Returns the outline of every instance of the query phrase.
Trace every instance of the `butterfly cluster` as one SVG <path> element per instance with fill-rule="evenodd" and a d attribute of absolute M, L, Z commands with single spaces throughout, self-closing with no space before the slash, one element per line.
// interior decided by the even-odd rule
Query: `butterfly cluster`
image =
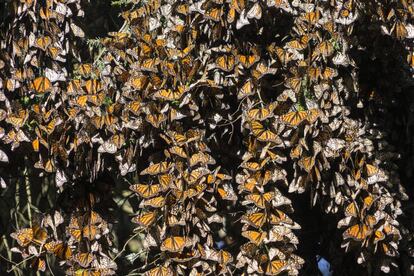
<path fill-rule="evenodd" d="M 106 170 L 123 179 L 135 175 L 129 187 L 138 201 L 132 221 L 143 237 L 146 259 L 136 270 L 147 275 L 298 275 L 306 263 L 298 250 L 303 229 L 297 221 L 293 194 L 309 194 L 309 206 L 336 217 L 336 230 L 341 238 L 340 247 L 361 265 L 372 264 L 387 273 L 396 267 L 402 235 L 398 221 L 406 195 L 392 164 L 394 156 L 382 140 L 384 132 L 365 118 L 372 110 L 362 108 L 381 102 L 381 94 L 367 90 L 358 62 L 368 53 L 361 45 L 374 35 L 379 42 L 385 36 L 405 49 L 411 79 L 414 65 L 413 42 L 413 4 L 411 0 L 364 1 L 354 0 L 207 0 L 173 1 L 165 0 L 131 1 L 120 15 L 124 21 L 122 28 L 98 40 L 102 51 L 94 59 L 82 50 L 84 33 L 76 22 L 84 14 L 80 0 L 22 1 L 12 4 L 6 32 L 0 34 L 0 162 L 9 162 L 14 152 L 24 152 L 25 159 L 40 176 L 54 175 L 57 186 L 70 198 L 70 206 L 63 215 L 46 216 L 36 225 L 13 232 L 23 256 L 35 255 L 33 266 L 42 271 L 46 270 L 45 253 L 60 259 L 69 275 L 113 275 L 118 265 L 109 257 L 115 246 L 111 236 L 112 223 L 103 211 L 112 187 L 100 193 L 93 192 L 92 183 Z M 72 185 L 86 178 L 82 185 Z"/>

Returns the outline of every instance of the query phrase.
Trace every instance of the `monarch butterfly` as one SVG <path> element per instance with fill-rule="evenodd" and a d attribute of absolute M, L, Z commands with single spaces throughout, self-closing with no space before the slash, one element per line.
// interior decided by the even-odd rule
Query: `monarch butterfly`
<path fill-rule="evenodd" d="M 234 21 L 236 17 L 236 12 L 239 13 L 240 13 L 244 10 L 245 6 L 245 1 L 243 0 L 231 0 L 230 7 L 230 9 L 227 14 L 227 22 L 231 25 Z"/>
<path fill-rule="evenodd" d="M 195 141 L 200 141 L 204 134 L 204 131 L 197 129 L 191 129 L 186 132 L 187 142 L 188 143 Z"/>
<path fill-rule="evenodd" d="M 46 50 L 52 42 L 52 38 L 48 36 L 43 36 L 38 38 L 37 38 L 35 42 L 35 46 L 43 50 L 43 51 L 47 51 Z"/>
<path fill-rule="evenodd" d="M 310 38 L 308 35 L 304 35 L 297 39 L 293 40 L 286 43 L 286 47 L 291 49 L 298 50 L 304 50 L 308 45 Z"/>
<path fill-rule="evenodd" d="M 293 77 L 292 78 L 288 78 L 286 81 L 286 85 L 289 89 L 290 88 L 298 95 L 301 90 L 302 80 L 301 78 Z"/>
<path fill-rule="evenodd" d="M 62 260 L 68 260 L 72 257 L 72 253 L 71 249 L 69 245 L 62 242 L 53 241 L 45 244 L 45 250 L 46 248 L 47 252 L 52 253 L 57 257 Z"/>
<path fill-rule="evenodd" d="M 283 122 L 288 124 L 292 126 L 297 126 L 305 120 L 311 124 L 315 122 L 318 117 L 319 117 L 320 113 L 319 109 L 310 109 L 312 110 L 299 111 L 295 111 L 287 113 L 281 116 L 280 118 Z"/>
<path fill-rule="evenodd" d="M 147 272 L 146 272 L 145 276 L 172 276 L 174 275 L 172 270 L 168 267 L 163 266 L 159 266 L 152 269 Z"/>
<path fill-rule="evenodd" d="M 374 234 L 374 243 L 376 243 L 385 239 L 385 235 L 384 232 L 377 230 L 376 230 Z"/>
<path fill-rule="evenodd" d="M 85 88 L 87 93 L 90 94 L 95 94 L 100 91 L 102 90 L 102 84 L 99 80 L 95 79 L 90 79 L 85 82 Z"/>
<path fill-rule="evenodd" d="M 233 70 L 235 65 L 235 57 L 232 55 L 223 55 L 215 59 L 215 61 L 216 67 L 226 72 L 229 72 Z"/>
<path fill-rule="evenodd" d="M 237 200 L 237 196 L 233 190 L 230 186 L 226 184 L 222 184 L 222 186 L 217 188 L 217 191 L 220 197 L 224 200 L 234 201 Z"/>
<path fill-rule="evenodd" d="M 139 194 L 141 197 L 146 198 L 150 198 L 154 196 L 158 195 L 161 190 L 161 185 L 157 184 L 135 184 L 130 186 L 130 189 L 135 192 Z"/>
<path fill-rule="evenodd" d="M 186 86 L 180 85 L 177 90 L 167 89 L 163 89 L 155 93 L 154 96 L 155 98 L 162 99 L 170 101 L 176 101 L 180 99 L 186 92 Z"/>
<path fill-rule="evenodd" d="M 366 215 L 364 219 L 365 224 L 371 229 L 377 224 L 377 218 L 375 216 L 371 215 Z"/>
<path fill-rule="evenodd" d="M 269 262 L 268 262 L 266 266 L 265 275 L 279 275 L 280 273 L 288 268 L 288 262 L 285 260 L 274 260 Z"/>
<path fill-rule="evenodd" d="M 143 5 L 141 8 L 135 9 L 131 11 L 127 11 L 122 13 L 122 17 L 130 23 L 131 23 L 135 20 L 138 19 L 146 14 L 146 9 Z"/>
<path fill-rule="evenodd" d="M 370 164 L 366 164 L 365 166 L 366 168 L 367 176 L 370 177 L 375 175 L 379 173 L 380 172 L 379 168 L 375 166 Z"/>
<path fill-rule="evenodd" d="M 212 249 L 208 249 L 207 251 L 206 249 L 207 254 L 207 258 L 211 260 L 217 261 L 220 265 L 225 265 L 233 261 L 233 257 L 232 256 L 228 251 L 222 250 L 217 251 L 217 250 Z"/>
<path fill-rule="evenodd" d="M 243 231 L 242 234 L 242 236 L 249 239 L 250 241 L 251 242 L 257 245 L 260 245 L 267 236 L 267 234 L 266 232 L 258 231 Z"/>
<path fill-rule="evenodd" d="M 240 251 L 244 254 L 243 255 L 249 256 L 248 257 L 252 258 L 257 255 L 257 251 L 258 247 L 256 244 L 249 242 L 244 244 L 240 247 Z"/>
<path fill-rule="evenodd" d="M 191 185 L 196 183 L 199 179 L 210 172 L 209 170 L 202 168 L 198 168 L 194 170 L 193 170 L 190 172 L 184 172 L 184 179 L 187 183 Z"/>
<path fill-rule="evenodd" d="M 276 70 L 278 69 L 269 67 L 265 62 L 259 62 L 256 67 L 256 68 L 251 70 L 251 73 L 253 77 L 257 80 L 259 80 L 264 76 L 269 74 L 273 75 L 278 71 Z"/>
<path fill-rule="evenodd" d="M 257 51 L 253 51 L 253 54 L 249 55 L 237 55 L 237 60 L 244 68 L 248 69 L 252 66 L 257 62 L 260 60 L 260 56 L 255 52 Z"/>
<path fill-rule="evenodd" d="M 248 79 L 239 90 L 237 97 L 239 100 L 251 95 L 253 95 L 256 91 L 254 88 L 253 82 L 252 79 Z"/>
<path fill-rule="evenodd" d="M 98 235 L 99 234 L 97 226 L 93 225 L 85 225 L 84 227 L 78 226 L 80 225 L 74 226 L 75 225 L 70 225 L 68 231 L 71 236 L 77 241 L 81 241 L 84 237 L 85 238 L 89 240 L 94 240 Z"/>
<path fill-rule="evenodd" d="M 363 200 L 364 204 L 364 208 L 367 209 L 369 209 L 373 203 L 374 201 L 374 197 L 371 195 L 366 196 Z"/>
<path fill-rule="evenodd" d="M 256 2 L 247 13 L 247 18 L 251 19 L 254 18 L 258 20 L 262 17 L 262 9 L 259 3 L 260 2 Z"/>
<path fill-rule="evenodd" d="M 315 53 L 317 55 L 321 55 L 325 57 L 328 57 L 332 55 L 334 51 L 334 50 L 333 46 L 331 42 L 327 40 L 323 41 L 321 43 L 316 46 Z"/>
<path fill-rule="evenodd" d="M 346 216 L 357 217 L 358 215 L 358 208 L 355 202 L 352 202 L 348 204 L 345 209 L 345 214 Z"/>
<path fill-rule="evenodd" d="M 230 5 L 230 9 L 233 9 L 239 13 L 240 13 L 244 10 L 246 5 L 245 0 L 231 0 Z"/>
<path fill-rule="evenodd" d="M 264 128 L 264 127 L 260 122 L 256 121 L 252 121 L 250 124 L 253 135 L 256 136 L 257 140 L 261 141 L 262 142 L 269 142 L 280 143 L 281 141 L 277 134 L 276 134 L 270 130 Z"/>
<path fill-rule="evenodd" d="M 29 246 L 28 245 L 32 242 L 36 244 L 41 245 L 46 241 L 47 237 L 47 232 L 39 226 L 37 225 L 32 226 L 34 227 L 28 228 L 24 228 L 19 230 L 15 232 L 10 235 L 12 238 L 16 239 L 19 245 L 23 247 Z"/>
<path fill-rule="evenodd" d="M 159 128 L 161 123 L 167 120 L 167 118 L 164 114 L 160 113 L 158 114 L 155 113 L 151 114 L 147 114 L 145 120 L 150 123 L 154 128 Z"/>
<path fill-rule="evenodd" d="M 76 80 L 71 80 L 68 85 L 67 90 L 68 94 L 74 94 L 78 93 L 81 89 L 81 80 L 79 79 L 74 79 Z"/>
<path fill-rule="evenodd" d="M 249 170 L 250 171 L 255 172 L 262 169 L 267 163 L 269 159 L 267 158 L 260 163 L 254 162 L 243 162 L 241 165 L 241 167 Z"/>
<path fill-rule="evenodd" d="M 330 80 L 337 76 L 338 74 L 337 70 L 334 69 L 329 67 L 326 67 L 322 73 L 321 75 L 323 80 Z"/>
<path fill-rule="evenodd" d="M 282 210 L 275 209 L 275 212 L 270 215 L 270 223 L 276 225 L 280 224 L 281 223 L 292 225 L 294 224 L 294 223 L 291 218 L 288 217 L 285 212 L 281 211 Z"/>
<path fill-rule="evenodd" d="M 173 178 L 170 174 L 163 174 L 158 176 L 158 180 L 162 188 L 162 190 L 167 190 L 172 182 Z"/>
<path fill-rule="evenodd" d="M 166 201 L 164 196 L 159 196 L 155 197 L 152 197 L 154 198 L 144 200 L 140 203 L 140 207 L 150 206 L 156 208 L 160 208 L 164 206 Z"/>
<path fill-rule="evenodd" d="M 215 7 L 205 11 L 204 13 L 204 17 L 213 21 L 218 22 L 219 22 L 223 14 L 223 9 L 221 8 Z"/>
<path fill-rule="evenodd" d="M 44 272 L 46 268 L 46 264 L 45 260 L 44 260 L 41 258 L 37 257 L 32 261 L 31 266 L 32 268 L 36 270 Z"/>
<path fill-rule="evenodd" d="M 85 268 L 89 266 L 93 260 L 94 256 L 91 253 L 87 252 L 85 253 L 79 253 L 75 255 L 73 259 L 82 267 Z"/>
<path fill-rule="evenodd" d="M 33 90 L 38 93 L 45 93 L 51 91 L 52 87 L 51 81 L 46 77 L 39 77 L 35 79 L 30 83 L 30 89 Z"/>
<path fill-rule="evenodd" d="M 364 224 L 355 224 L 344 231 L 343 235 L 345 239 L 351 238 L 357 241 L 362 241 L 366 239 L 371 233 L 372 230 L 366 225 Z"/>
<path fill-rule="evenodd" d="M 53 118 L 46 126 L 40 125 L 39 124 L 39 128 L 46 132 L 49 135 L 51 135 L 54 131 L 58 121 L 56 118 Z M 60 119 L 59 121 L 61 121 Z"/>
<path fill-rule="evenodd" d="M 259 185 L 259 183 L 257 179 L 253 178 L 248 178 L 245 182 L 240 185 L 240 189 L 249 192 L 253 192 L 254 188 L 257 186 L 255 185 Z"/>
<path fill-rule="evenodd" d="M 412 68 L 414 68 L 414 53 L 409 53 L 407 56 L 407 61 L 408 65 Z"/>
<path fill-rule="evenodd" d="M 21 128 L 25 123 L 29 115 L 28 111 L 24 109 L 20 109 L 22 110 L 19 110 L 18 115 L 10 115 L 6 118 L 6 122 L 11 124 L 16 128 Z"/>
<path fill-rule="evenodd" d="M 249 119 L 258 121 L 262 121 L 272 116 L 273 114 L 274 109 L 276 108 L 277 104 L 276 102 L 273 102 L 264 108 L 261 108 L 251 109 L 247 111 L 247 115 Z"/>
<path fill-rule="evenodd" d="M 132 112 L 135 115 L 139 115 L 141 112 L 142 102 L 137 100 L 129 102 L 127 106 L 128 110 Z"/>
<path fill-rule="evenodd" d="M 312 12 L 307 12 L 307 13 L 303 15 L 303 19 L 307 22 L 313 25 L 317 24 L 320 18 L 320 12 L 321 11 L 317 10 Z"/>
<path fill-rule="evenodd" d="M 290 153 L 290 157 L 293 159 L 297 159 L 302 155 L 302 151 L 303 151 L 302 147 L 299 143 L 298 145 L 292 148 Z"/>
<path fill-rule="evenodd" d="M 200 152 L 192 155 L 190 159 L 190 166 L 192 167 L 200 163 L 202 165 L 211 165 L 216 163 L 214 159 L 208 154 L 206 153 Z"/>
<path fill-rule="evenodd" d="M 104 101 L 106 96 L 105 93 L 101 92 L 93 95 L 87 95 L 87 101 L 91 103 L 96 106 L 101 106 Z"/>
<path fill-rule="evenodd" d="M 298 162 L 298 165 L 302 168 L 307 172 L 310 173 L 313 168 L 314 168 L 315 164 L 315 157 L 311 156 L 304 156 L 306 157 L 302 157 Z"/>
<path fill-rule="evenodd" d="M 166 161 L 162 162 L 161 162 L 153 164 L 148 167 L 141 172 L 140 175 L 144 175 L 148 174 L 152 175 L 163 174 L 167 172 L 172 168 L 173 164 L 168 162 L 164 162 Z"/>
<path fill-rule="evenodd" d="M 181 147 L 182 146 L 187 142 L 187 138 L 185 135 L 172 131 L 167 131 L 167 136 L 166 136 L 162 134 L 160 135 L 168 144 L 172 144 L 172 143 Z"/>
<path fill-rule="evenodd" d="M 32 142 L 32 146 L 34 151 L 37 152 L 39 152 L 40 147 L 40 143 L 39 138 L 35 138 Z"/>
<path fill-rule="evenodd" d="M 275 242 L 286 240 L 286 238 L 290 240 L 291 243 L 296 244 L 299 242 L 297 238 L 293 233 L 292 230 L 284 225 L 276 225 L 272 227 L 269 233 L 268 241 Z"/>
<path fill-rule="evenodd" d="M 88 63 L 86 63 L 78 65 L 77 69 L 79 73 L 82 77 L 87 77 L 91 75 L 92 71 L 92 64 Z"/>
<path fill-rule="evenodd" d="M 133 89 L 134 88 L 136 90 L 142 91 L 146 86 L 147 85 L 149 80 L 147 76 L 143 75 L 143 76 L 134 77 L 130 78 L 129 82 Z"/>
<path fill-rule="evenodd" d="M 206 189 L 207 185 L 203 183 L 199 183 L 194 186 L 191 187 L 184 191 L 183 195 L 183 199 L 196 197 L 197 196 L 199 195 Z"/>
<path fill-rule="evenodd" d="M 277 46 L 273 43 L 266 47 L 267 51 L 272 55 L 276 55 L 278 59 L 282 65 L 286 65 L 288 63 L 292 60 L 293 54 L 287 51 L 282 48 Z"/>
<path fill-rule="evenodd" d="M 308 70 L 308 75 L 310 79 L 310 80 L 317 81 L 321 76 L 321 69 L 318 67 L 310 67 Z"/>
<path fill-rule="evenodd" d="M 154 72 L 154 73 L 158 72 L 158 66 L 160 62 L 157 58 L 147 58 L 142 61 L 140 65 L 139 70 L 144 71 Z"/>
<path fill-rule="evenodd" d="M 275 195 L 275 193 L 273 192 L 267 192 L 263 194 L 250 194 L 245 197 L 246 201 L 250 203 L 253 203 L 258 207 L 262 209 L 263 209 L 266 207 L 266 203 L 267 203 L 271 202 Z"/>
<path fill-rule="evenodd" d="M 92 210 L 91 210 L 84 214 L 83 218 L 83 223 L 87 225 L 85 226 L 94 225 L 98 225 L 98 226 L 103 223 L 104 223 L 104 221 L 100 215 L 96 212 Z M 94 194 L 88 194 L 88 198 L 86 199 L 87 203 L 88 204 L 83 204 L 83 206 L 89 206 L 88 209 L 89 207 L 94 205 L 97 199 Z"/>
<path fill-rule="evenodd" d="M 181 236 L 174 236 L 167 238 L 162 242 L 161 247 L 160 246 L 161 251 L 177 252 L 181 252 L 184 248 L 186 246 L 186 242 L 187 242 L 186 238 Z"/>
<path fill-rule="evenodd" d="M 144 212 L 139 215 L 132 218 L 132 222 L 138 224 L 143 227 L 148 227 L 150 226 L 156 221 L 157 217 L 157 212 L 153 211 L 148 211 L 150 212 Z"/>
<path fill-rule="evenodd" d="M 178 156 L 182 158 L 187 158 L 187 155 L 185 151 L 182 147 L 176 146 L 174 146 L 170 148 L 166 154 L 167 156 L 167 153 L 170 153 Z"/>
<path fill-rule="evenodd" d="M 261 228 L 267 220 L 267 215 L 263 212 L 258 212 L 254 213 L 251 213 L 243 216 L 242 222 L 243 221 L 256 228 Z"/>

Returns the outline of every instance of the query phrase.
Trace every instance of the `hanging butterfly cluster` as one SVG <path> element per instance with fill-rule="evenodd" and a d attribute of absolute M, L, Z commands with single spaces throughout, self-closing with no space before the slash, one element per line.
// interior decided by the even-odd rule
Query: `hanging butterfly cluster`
<path fill-rule="evenodd" d="M 9 29 L 0 44 L 0 79 L 1 161 L 8 161 L 8 152 L 16 150 L 21 143 L 31 143 L 29 154 L 35 168 L 54 174 L 59 187 L 83 177 L 93 181 L 104 169 L 123 176 L 139 171 L 138 183 L 129 186 L 139 199 L 138 213 L 132 220 L 145 235 L 147 261 L 138 270 L 149 275 L 185 275 L 226 274 L 259 275 L 298 274 L 305 262 L 297 253 L 301 226 L 294 220 L 295 214 L 290 193 L 310 193 L 310 204 L 339 217 L 338 230 L 343 238 L 341 245 L 347 253 L 351 250 L 360 264 L 372 263 L 386 273 L 396 266 L 401 235 L 398 220 L 401 210 L 400 200 L 407 198 L 397 177 L 383 164 L 391 162 L 391 157 L 381 154 L 381 135 L 373 135 L 380 131 L 357 115 L 361 96 L 359 73 L 355 60 L 362 50 L 354 43 L 358 38 L 358 22 L 375 22 L 380 34 L 402 43 L 408 53 L 408 64 L 413 67 L 413 4 L 411 0 L 379 1 L 337 0 L 266 0 L 134 1 L 122 15 L 125 23 L 120 31 L 110 33 L 99 42 L 105 48 L 94 63 L 82 63 L 78 49 L 84 34 L 74 21 L 74 17 L 83 15 L 79 0 L 55 1 L 16 1 Z M 35 255 L 33 266 L 43 271 L 45 267 L 44 254 L 48 252 L 65 261 L 70 275 L 110 275 L 115 273 L 116 265 L 108 256 L 112 243 L 109 236 L 110 225 L 96 207 L 95 196 L 90 195 L 84 203 L 76 203 L 67 216 L 46 217 L 40 225 L 18 230 L 13 234 L 24 256 Z M 240 244 L 225 241 L 219 233 L 228 230 L 239 219 Z M 236 205 L 240 215 L 235 218 L 225 213 Z M 227 164 L 225 160 L 237 160 L 238 164 Z M 369 94 L 367 100 L 377 96 Z"/>
<path fill-rule="evenodd" d="M 236 200 L 237 198 L 229 183 L 231 177 L 220 172 L 220 167 L 215 167 L 216 162 L 209 153 L 209 149 L 203 140 L 204 132 L 196 130 L 189 130 L 184 133 L 168 131 L 160 136 L 170 145 L 164 152 L 164 157 L 160 162 L 152 164 L 139 174 L 148 177 L 146 184 L 135 184 L 129 187 L 143 199 L 140 203 L 141 213 L 132 220 L 147 232 L 146 239 L 146 246 L 153 251 L 152 256 L 162 255 L 150 263 L 156 267 L 144 267 L 141 269 L 147 269 L 149 274 L 165 269 L 169 271 L 175 271 L 181 275 L 195 275 L 199 273 L 228 273 L 226 265 L 234 259 L 228 251 L 215 249 L 216 234 L 211 228 L 221 228 L 214 224 L 223 224 L 223 219 L 217 206 L 217 200 Z M 158 255 L 155 251 L 161 251 Z"/>
<path fill-rule="evenodd" d="M 88 192 L 85 186 L 65 192 L 61 197 L 68 204 L 69 212 L 63 208 L 65 212 L 63 213 L 55 211 L 52 217 L 48 214 L 37 219 L 38 222 L 34 223 L 32 227 L 20 229 L 10 235 L 17 241 L 19 246 L 12 249 L 15 252 L 20 252 L 23 258 L 33 258 L 31 265 L 35 270 L 45 271 L 48 256 L 54 256 L 66 270 L 66 275 L 114 275 L 117 268 L 116 263 L 110 258 L 109 253 L 113 246 L 112 238 L 110 234 L 110 224 L 98 213 L 102 213 L 106 215 L 110 212 L 107 210 L 108 200 L 104 190 L 105 184 L 101 183 L 100 188 L 94 187 L 93 191 Z M 62 197 L 70 197 L 65 199 Z"/>

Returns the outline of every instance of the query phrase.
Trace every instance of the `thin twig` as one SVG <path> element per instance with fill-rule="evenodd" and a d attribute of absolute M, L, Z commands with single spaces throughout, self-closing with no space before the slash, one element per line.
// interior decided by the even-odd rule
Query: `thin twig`
<path fill-rule="evenodd" d="M 53 272 L 52 268 L 50 267 L 49 260 L 48 256 L 46 254 L 46 262 L 49 270 L 52 275 L 52 276 L 56 276 L 55 275 Z"/>
<path fill-rule="evenodd" d="M 126 247 L 130 241 L 140 234 L 142 232 L 137 232 L 137 233 L 130 237 L 124 244 L 122 249 L 115 257 L 114 259 L 113 257 L 113 261 L 114 261 L 125 251 Z"/>
<path fill-rule="evenodd" d="M 32 226 L 32 220 L 31 205 L 32 207 L 31 191 L 30 182 L 28 177 L 24 177 L 25 181 L 25 186 L 27 198 L 27 211 L 29 220 L 29 224 L 31 228 Z M 27 166 L 25 166 L 24 174 L 26 175 L 27 170 Z"/>
<path fill-rule="evenodd" d="M 35 255 L 33 255 L 29 256 L 30 257 L 24 259 L 15 265 L 10 269 L 6 272 L 11 273 L 9 272 L 16 270 L 14 269 L 18 268 L 18 266 L 25 262 L 34 258 L 38 256 Z"/>

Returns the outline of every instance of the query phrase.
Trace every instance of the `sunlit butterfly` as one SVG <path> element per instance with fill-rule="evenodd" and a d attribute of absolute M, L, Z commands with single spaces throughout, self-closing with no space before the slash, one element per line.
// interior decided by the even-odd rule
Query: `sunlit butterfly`
<path fill-rule="evenodd" d="M 262 209 L 266 208 L 266 204 L 270 203 L 274 197 L 275 196 L 274 192 L 267 192 L 263 194 L 254 194 L 254 193 L 246 195 L 246 197 L 245 198 L 247 202 L 252 203 L 253 203 L 258 207 Z"/>
<path fill-rule="evenodd" d="M 357 241 L 362 241 L 366 239 L 371 233 L 372 231 L 367 225 L 363 224 L 355 224 L 346 229 L 344 233 L 343 234 L 344 238 L 351 238 Z"/>
<path fill-rule="evenodd" d="M 37 225 L 32 226 L 34 227 L 20 229 L 10 235 L 12 238 L 16 239 L 19 245 L 23 247 L 27 247 L 30 243 L 34 243 L 40 245 L 41 245 L 46 241 L 47 237 L 47 233 L 44 229 Z"/>
<path fill-rule="evenodd" d="M 165 162 L 161 162 L 157 163 L 151 165 L 145 169 L 139 174 L 143 175 L 148 174 L 152 175 L 163 174 L 169 171 L 173 165 L 173 164 L 163 161 Z"/>
<path fill-rule="evenodd" d="M 81 266 L 85 268 L 89 266 L 91 263 L 94 257 L 91 253 L 87 252 L 85 253 L 79 253 L 75 255 L 74 255 L 73 259 Z"/>
<path fill-rule="evenodd" d="M 156 208 L 160 208 L 164 206 L 166 202 L 166 200 L 164 196 L 158 196 L 150 199 L 143 200 L 139 205 L 143 207 L 148 206 Z"/>
<path fill-rule="evenodd" d="M 157 184 L 135 184 L 130 186 L 130 189 L 135 192 L 139 194 L 140 196 L 144 198 L 149 198 L 158 195 L 161 190 L 161 185 Z"/>
<path fill-rule="evenodd" d="M 295 111 L 284 114 L 285 115 L 280 116 L 281 121 L 288 124 L 292 126 L 297 126 L 301 123 L 306 120 L 310 124 L 314 123 L 319 116 L 320 112 L 318 109 L 311 109 L 309 110 L 299 111 Z"/>
<path fill-rule="evenodd" d="M 45 246 L 47 252 L 52 253 L 57 257 L 62 260 L 69 260 L 72 256 L 72 251 L 69 245 L 62 242 L 52 241 L 53 242 L 46 243 Z"/>
<path fill-rule="evenodd" d="M 242 232 L 242 236 L 249 239 L 250 242 L 252 242 L 257 245 L 260 245 L 267 236 L 267 232 L 248 230 L 250 231 L 244 231 Z"/>
<path fill-rule="evenodd" d="M 30 89 L 31 89 L 38 93 L 43 93 L 50 92 L 52 88 L 52 84 L 50 80 L 46 77 L 39 77 L 35 79 L 30 83 Z"/>
<path fill-rule="evenodd" d="M 281 141 L 277 134 L 276 134 L 270 130 L 265 128 L 260 122 L 256 121 L 252 121 L 250 124 L 253 135 L 256 136 L 257 139 L 262 142 L 271 142 L 278 143 Z"/>
<path fill-rule="evenodd" d="M 215 61 L 216 67 L 224 71 L 228 72 L 232 71 L 235 65 L 235 57 L 232 55 L 223 55 L 215 59 Z"/>
<path fill-rule="evenodd" d="M 183 250 L 186 245 L 186 238 L 181 236 L 173 236 L 165 239 L 162 243 L 160 249 L 163 251 L 175 252 L 179 252 Z"/>
<path fill-rule="evenodd" d="M 256 93 L 256 89 L 255 91 L 253 81 L 252 79 L 248 79 L 239 90 L 238 93 L 237 97 L 239 100 L 251 95 L 255 94 Z"/>
<path fill-rule="evenodd" d="M 262 121 L 272 116 L 273 114 L 273 110 L 276 108 L 277 104 L 276 102 L 273 102 L 267 106 L 263 108 L 252 108 L 247 111 L 247 115 L 251 120 Z"/>
<path fill-rule="evenodd" d="M 132 218 L 132 222 L 138 224 L 143 227 L 148 227 L 150 226 L 156 221 L 157 217 L 157 212 L 153 211 L 149 211 L 147 212 L 143 212 L 137 216 L 136 216 Z"/>
<path fill-rule="evenodd" d="M 174 275 L 172 270 L 168 267 L 162 266 L 158 266 L 152 269 L 147 272 L 146 272 L 145 276 L 172 276 Z"/>
<path fill-rule="evenodd" d="M 247 223 L 256 228 L 260 228 L 264 225 L 267 220 L 267 215 L 263 212 L 258 212 L 254 213 L 251 213 L 243 216 L 243 221 L 247 222 Z"/>

